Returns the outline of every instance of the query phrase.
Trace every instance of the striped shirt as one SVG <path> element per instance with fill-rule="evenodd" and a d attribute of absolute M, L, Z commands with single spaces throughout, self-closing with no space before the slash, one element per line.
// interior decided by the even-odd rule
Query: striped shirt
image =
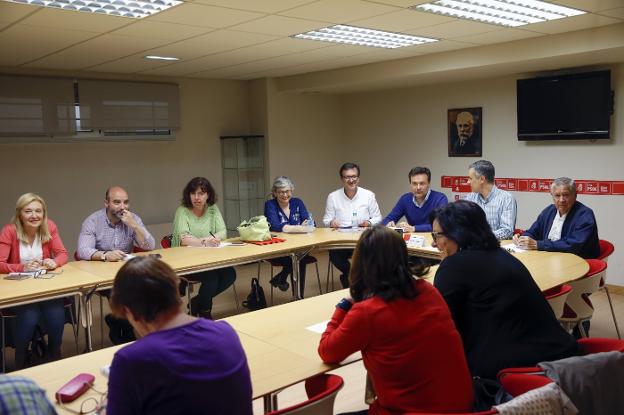
<path fill-rule="evenodd" d="M 142 229 L 144 236 L 143 244 L 136 241 L 134 230 L 120 220 L 117 224 L 111 223 L 106 214 L 106 210 L 102 209 L 95 212 L 85 219 L 82 226 L 77 245 L 77 254 L 79 259 L 90 260 L 93 254 L 97 251 L 106 251 L 119 250 L 126 253 L 131 253 L 135 245 L 144 250 L 151 250 L 155 248 L 155 241 L 153 237 L 147 230 L 139 217 L 135 213 L 131 212 L 136 222 Z"/>
<path fill-rule="evenodd" d="M 0 375 L 0 414 L 18 414 L 41 415 L 51 415 L 57 413 L 53 406 L 46 397 L 45 391 L 30 379 L 20 376 L 12 376 Z"/>
<path fill-rule="evenodd" d="M 517 205 L 513 196 L 509 192 L 498 189 L 494 184 L 486 199 L 480 193 L 472 192 L 465 199 L 471 201 L 479 205 L 484 211 L 488 222 L 494 234 L 499 240 L 512 238 L 515 226 L 517 214 Z"/>

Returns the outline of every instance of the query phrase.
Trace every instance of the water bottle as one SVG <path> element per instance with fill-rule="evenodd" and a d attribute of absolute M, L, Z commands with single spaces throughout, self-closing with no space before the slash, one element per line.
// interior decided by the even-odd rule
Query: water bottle
<path fill-rule="evenodd" d="M 352 213 L 351 228 L 354 229 L 358 229 L 359 227 L 358 219 L 357 215 L 357 211 L 353 211 Z"/>
<path fill-rule="evenodd" d="M 315 224 L 312 214 L 309 214 L 308 222 L 308 226 L 312 227 L 310 228 L 315 228 Z"/>

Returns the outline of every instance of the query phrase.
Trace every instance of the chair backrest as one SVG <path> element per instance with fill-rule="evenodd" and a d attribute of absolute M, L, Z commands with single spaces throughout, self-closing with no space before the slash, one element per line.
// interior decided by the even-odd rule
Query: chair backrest
<path fill-rule="evenodd" d="M 546 300 L 547 300 L 553 311 L 554 315 L 558 318 L 562 316 L 564 311 L 564 306 L 567 298 L 572 289 L 570 285 L 565 284 L 560 286 L 552 288 L 542 292 Z"/>
<path fill-rule="evenodd" d="M 161 240 L 161 244 L 162 248 L 166 249 L 171 247 L 171 244 L 172 236 L 170 233 L 169 235 L 165 235 Z"/>
<path fill-rule="evenodd" d="M 604 261 L 596 259 L 587 259 L 590 268 L 586 276 L 578 280 L 567 283 L 573 288 L 565 302 L 563 315 L 559 320 L 568 321 L 578 321 L 588 319 L 592 317 L 594 309 L 589 297 L 593 293 L 599 290 L 601 281 L 606 273 L 607 265 Z"/>
<path fill-rule="evenodd" d="M 302 415 L 332 415 L 334 403 L 336 396 L 344 384 L 342 377 L 330 374 L 322 374 L 317 376 L 310 378 L 305 381 L 305 387 L 308 398 L 307 401 L 283 409 L 270 412 L 269 415 L 293 414 Z"/>
<path fill-rule="evenodd" d="M 582 338 L 577 340 L 578 346 L 579 344 L 579 349 L 582 355 L 605 352 L 615 351 L 624 352 L 624 340 L 617 339 L 613 338 Z"/>
<path fill-rule="evenodd" d="M 614 251 L 614 245 L 610 242 L 606 240 L 600 239 L 599 241 L 600 253 L 598 259 L 600 259 L 606 262 L 607 262 L 608 258 Z"/>
<path fill-rule="evenodd" d="M 514 231 L 514 235 L 518 234 L 519 235 L 523 234 L 524 232 L 524 230 L 520 228 L 515 228 Z"/>

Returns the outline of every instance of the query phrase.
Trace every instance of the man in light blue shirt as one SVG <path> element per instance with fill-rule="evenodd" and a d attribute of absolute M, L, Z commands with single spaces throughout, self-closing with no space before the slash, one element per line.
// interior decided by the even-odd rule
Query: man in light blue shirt
<path fill-rule="evenodd" d="M 517 213 L 517 205 L 513 196 L 508 192 L 497 188 L 494 183 L 495 173 L 495 169 L 492 163 L 486 160 L 480 160 L 470 164 L 468 174 L 472 192 L 467 196 L 466 200 L 477 203 L 484 211 L 488 222 L 494 234 L 499 240 L 512 238 L 515 226 Z"/>

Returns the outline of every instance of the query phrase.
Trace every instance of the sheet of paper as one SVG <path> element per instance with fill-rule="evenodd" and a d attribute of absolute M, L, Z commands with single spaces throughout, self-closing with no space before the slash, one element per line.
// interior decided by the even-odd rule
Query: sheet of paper
<path fill-rule="evenodd" d="M 513 243 L 509 243 L 507 244 L 501 245 L 501 247 L 509 252 L 518 253 L 526 252 L 526 250 L 517 246 Z"/>
<path fill-rule="evenodd" d="M 229 246 L 243 246 L 243 245 L 236 243 L 238 244 L 234 244 L 230 242 L 219 242 L 221 243 L 217 246 L 187 246 L 190 248 L 207 248 L 214 249 L 223 248 Z"/>
<path fill-rule="evenodd" d="M 329 320 L 327 320 L 322 322 L 306 327 L 307 330 L 317 333 L 321 334 L 325 332 Z"/>
<path fill-rule="evenodd" d="M 413 248 L 420 248 L 424 247 L 425 242 L 425 238 L 423 236 L 415 235 L 411 234 L 409 240 L 406 241 L 408 247 Z"/>

